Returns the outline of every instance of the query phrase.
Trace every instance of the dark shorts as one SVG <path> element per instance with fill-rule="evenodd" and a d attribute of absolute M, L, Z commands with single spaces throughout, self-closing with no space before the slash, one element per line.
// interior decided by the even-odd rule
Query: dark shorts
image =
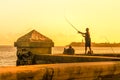
<path fill-rule="evenodd" d="M 91 47 L 91 40 L 87 41 L 85 43 L 85 47 Z"/>

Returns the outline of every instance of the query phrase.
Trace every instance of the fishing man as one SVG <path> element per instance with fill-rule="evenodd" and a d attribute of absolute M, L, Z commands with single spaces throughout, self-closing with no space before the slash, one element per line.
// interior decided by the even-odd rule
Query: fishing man
<path fill-rule="evenodd" d="M 89 54 L 93 53 L 91 49 L 91 40 L 89 30 L 89 28 L 86 28 L 86 32 L 85 33 L 78 31 L 78 33 L 82 34 L 83 37 L 85 37 L 85 54 L 87 54 L 87 47 L 89 47 L 89 49 L 88 54 Z"/>

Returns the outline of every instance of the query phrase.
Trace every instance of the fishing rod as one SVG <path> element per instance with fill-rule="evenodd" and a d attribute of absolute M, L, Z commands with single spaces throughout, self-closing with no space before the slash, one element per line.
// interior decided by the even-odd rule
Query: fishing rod
<path fill-rule="evenodd" d="M 79 30 L 69 21 L 65 15 L 64 16 L 64 17 L 68 24 L 70 24 L 78 33 Z"/>
<path fill-rule="evenodd" d="M 68 24 L 69 23 L 77 32 L 81 33 L 83 32 L 81 32 L 69 21 L 65 15 L 64 17 Z M 84 34 L 81 35 L 84 36 Z"/>

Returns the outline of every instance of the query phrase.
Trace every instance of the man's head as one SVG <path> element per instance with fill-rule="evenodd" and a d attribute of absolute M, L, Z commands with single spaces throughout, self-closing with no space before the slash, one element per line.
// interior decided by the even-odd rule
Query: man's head
<path fill-rule="evenodd" d="M 69 48 L 72 48 L 71 44 L 70 46 L 69 44 Z"/>
<path fill-rule="evenodd" d="M 89 31 L 89 28 L 86 28 L 86 31 Z"/>

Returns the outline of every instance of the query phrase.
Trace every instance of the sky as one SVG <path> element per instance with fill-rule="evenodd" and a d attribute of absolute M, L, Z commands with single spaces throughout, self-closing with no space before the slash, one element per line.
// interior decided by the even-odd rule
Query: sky
<path fill-rule="evenodd" d="M 37 31 L 53 40 L 55 46 L 62 46 L 70 44 L 72 42 L 80 42 L 85 39 L 79 34 L 77 32 L 72 26 L 67 23 L 64 16 L 68 17 L 67 18 L 79 31 L 84 32 L 87 27 L 90 29 L 90 33 L 92 41 L 93 42 L 101 43 L 102 42 L 106 42 L 115 43 L 113 42 L 119 43 L 120 41 L 120 36 L 119 38 L 120 30 L 120 0 L 0 0 L 0 45 L 13 45 L 16 40 L 20 37 L 34 29 Z"/>

